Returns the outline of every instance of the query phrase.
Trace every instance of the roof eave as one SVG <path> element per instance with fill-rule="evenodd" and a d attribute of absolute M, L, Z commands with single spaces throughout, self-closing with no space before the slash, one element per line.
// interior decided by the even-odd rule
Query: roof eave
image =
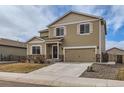
<path fill-rule="evenodd" d="M 44 40 L 45 39 L 35 36 L 33 37 L 26 42 L 26 43 L 30 42 L 33 38 L 36 38 L 40 40 Z"/>
<path fill-rule="evenodd" d="M 48 29 L 44 29 L 37 32 L 41 33 L 44 32 L 48 32 Z"/>
<path fill-rule="evenodd" d="M 117 49 L 121 51 L 124 51 L 124 50 L 116 47 L 112 47 L 114 48 L 111 48 L 105 51 L 107 52 L 111 51 L 113 49 Z"/>

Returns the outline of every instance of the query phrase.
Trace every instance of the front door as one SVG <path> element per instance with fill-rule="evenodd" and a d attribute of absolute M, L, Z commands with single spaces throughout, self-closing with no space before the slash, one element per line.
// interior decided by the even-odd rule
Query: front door
<path fill-rule="evenodd" d="M 58 46 L 54 45 L 52 47 L 52 58 L 58 58 L 57 54 L 58 52 L 57 47 Z"/>

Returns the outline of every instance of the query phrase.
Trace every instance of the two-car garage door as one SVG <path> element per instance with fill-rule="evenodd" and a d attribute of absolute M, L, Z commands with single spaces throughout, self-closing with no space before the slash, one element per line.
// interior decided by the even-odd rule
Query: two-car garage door
<path fill-rule="evenodd" d="M 65 61 L 70 62 L 95 62 L 96 61 L 95 48 L 79 48 L 77 49 L 65 49 Z"/>

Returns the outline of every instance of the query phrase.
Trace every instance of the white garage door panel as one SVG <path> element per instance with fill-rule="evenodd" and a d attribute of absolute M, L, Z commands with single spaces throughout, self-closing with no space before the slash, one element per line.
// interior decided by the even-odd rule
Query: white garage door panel
<path fill-rule="evenodd" d="M 93 48 L 89 48 L 85 49 L 65 49 L 65 61 L 74 62 L 92 62 L 96 60 L 95 49 Z"/>

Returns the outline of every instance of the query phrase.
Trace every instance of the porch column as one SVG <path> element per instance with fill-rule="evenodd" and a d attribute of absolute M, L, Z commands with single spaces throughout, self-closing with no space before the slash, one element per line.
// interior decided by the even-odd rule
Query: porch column
<path fill-rule="evenodd" d="M 26 53 L 27 51 L 27 57 L 28 55 L 30 50 L 28 46 L 28 43 L 27 45 L 27 49 Z"/>
<path fill-rule="evenodd" d="M 46 55 L 47 51 L 46 53 L 47 49 L 46 42 L 45 44 L 45 60 L 47 57 L 47 53 Z"/>
<path fill-rule="evenodd" d="M 57 50 L 58 54 L 57 52 L 58 56 L 57 54 L 59 60 L 59 43 L 57 41 Z"/>

